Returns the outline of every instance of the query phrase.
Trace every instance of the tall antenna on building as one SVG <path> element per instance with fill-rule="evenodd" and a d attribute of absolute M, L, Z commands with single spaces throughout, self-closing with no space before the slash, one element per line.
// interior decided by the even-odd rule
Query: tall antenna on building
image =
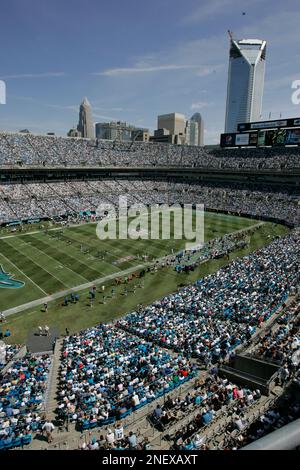
<path fill-rule="evenodd" d="M 229 30 L 227 31 L 231 41 L 232 39 L 233 41 L 233 32 Z"/>

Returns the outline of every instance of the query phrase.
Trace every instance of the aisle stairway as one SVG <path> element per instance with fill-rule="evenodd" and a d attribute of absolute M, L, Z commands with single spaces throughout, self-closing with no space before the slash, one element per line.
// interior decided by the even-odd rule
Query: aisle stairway
<path fill-rule="evenodd" d="M 48 419 L 53 420 L 55 419 L 55 410 L 57 407 L 57 394 L 59 374 L 60 363 L 61 355 L 61 351 L 63 339 L 58 339 L 56 342 L 53 358 L 53 363 L 50 380 L 50 385 L 48 395 L 46 399 L 45 409 Z"/>

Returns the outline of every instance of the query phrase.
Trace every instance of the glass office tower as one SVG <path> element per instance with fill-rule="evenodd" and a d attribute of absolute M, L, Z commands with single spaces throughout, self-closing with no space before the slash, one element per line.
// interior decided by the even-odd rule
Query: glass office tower
<path fill-rule="evenodd" d="M 255 121 L 259 121 L 261 115 L 264 84 L 266 49 L 266 41 L 257 39 L 245 39 L 236 41 L 231 38 L 230 45 L 230 51 L 228 77 L 225 128 L 225 132 L 236 132 L 238 123 Z"/>

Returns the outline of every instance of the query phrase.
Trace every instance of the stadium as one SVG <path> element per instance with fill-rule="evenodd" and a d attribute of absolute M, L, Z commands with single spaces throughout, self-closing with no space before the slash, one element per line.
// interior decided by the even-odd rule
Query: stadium
<path fill-rule="evenodd" d="M 0 137 L 0 312 L 0 449 L 61 450 L 87 449 L 116 450 L 229 450 L 273 447 L 295 449 L 300 443 L 294 430 L 300 417 L 299 333 L 300 175 L 300 147 L 223 148 L 136 142 L 123 142 L 1 132 Z M 102 203 L 117 207 L 120 196 L 126 196 L 129 206 L 142 203 L 146 206 L 190 206 L 194 217 L 198 203 L 204 206 L 204 238 L 202 246 L 186 251 L 184 239 L 171 239 L 99 240 L 95 230 L 100 219 L 97 209 Z"/>

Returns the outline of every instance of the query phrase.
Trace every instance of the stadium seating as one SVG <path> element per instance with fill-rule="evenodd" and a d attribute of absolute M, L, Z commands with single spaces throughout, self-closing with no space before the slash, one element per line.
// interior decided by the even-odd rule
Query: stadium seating
<path fill-rule="evenodd" d="M 38 357 L 28 354 L 21 359 L 14 361 L 10 367 L 0 379 L 0 448 L 5 449 L 27 445 L 31 442 L 32 437 L 32 433 L 41 428 L 43 422 L 41 418 L 43 401 L 44 401 L 51 361 L 50 357 L 46 355 Z"/>
<path fill-rule="evenodd" d="M 48 166 L 52 167 L 81 166 L 154 167 L 160 166 L 169 167 L 198 167 L 220 169 L 280 169 L 300 168 L 300 160 L 299 149 L 294 147 L 290 148 L 226 149 L 209 149 L 201 147 L 183 146 L 156 143 L 130 142 L 118 142 L 72 138 L 15 133 L 0 133 L 0 166 Z"/>
<path fill-rule="evenodd" d="M 279 192 L 270 187 L 265 186 L 263 189 L 254 185 L 247 186 L 221 183 L 181 183 L 150 180 L 138 180 L 134 181 L 113 179 L 98 181 L 79 181 L 50 183 L 0 184 L 0 224 L 8 223 L 16 221 L 26 221 L 36 218 L 68 217 L 73 220 L 81 221 L 84 217 L 80 214 L 95 214 L 100 204 L 108 204 L 118 207 L 120 196 L 126 196 L 128 205 L 141 202 L 146 205 L 163 204 L 166 200 L 171 204 L 203 204 L 206 209 L 215 209 L 221 211 L 227 211 L 250 216 L 271 218 L 287 222 L 296 226 L 300 224 L 300 217 L 299 194 L 282 190 Z"/>

